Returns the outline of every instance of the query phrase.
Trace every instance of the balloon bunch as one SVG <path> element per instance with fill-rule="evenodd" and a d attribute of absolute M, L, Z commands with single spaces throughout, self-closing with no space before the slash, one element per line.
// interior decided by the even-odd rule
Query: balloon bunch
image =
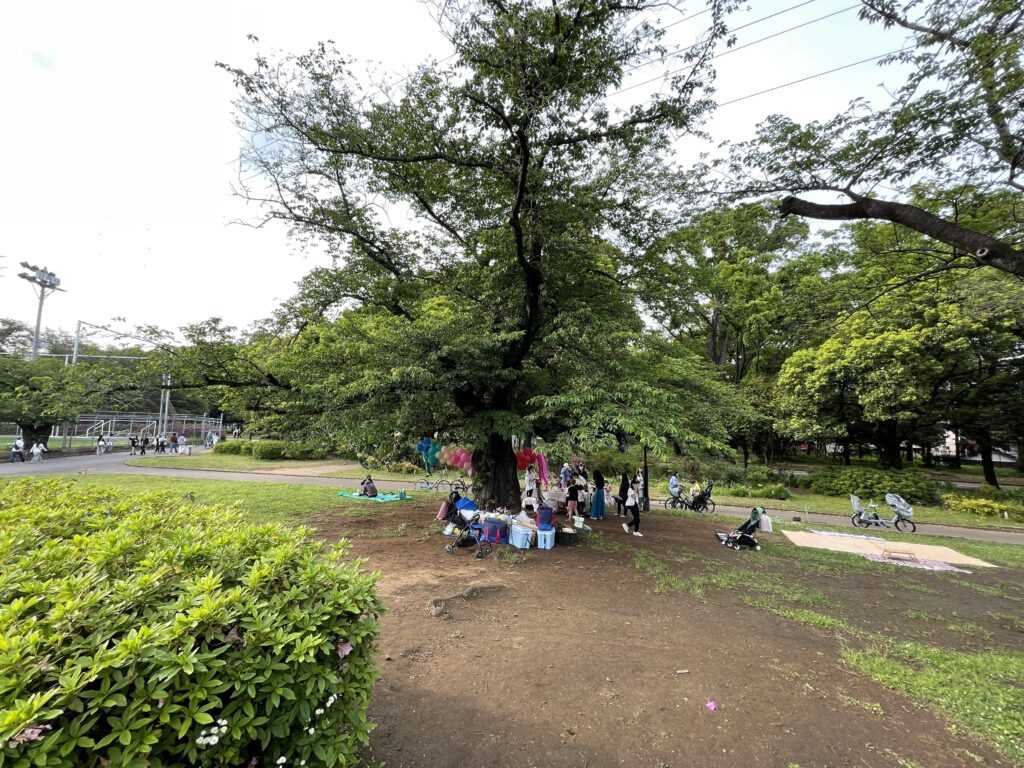
<path fill-rule="evenodd" d="M 531 465 L 536 465 L 538 454 L 534 451 L 532 447 L 526 447 L 515 452 L 517 463 L 517 467 L 520 471 L 524 470 Z"/>
<path fill-rule="evenodd" d="M 462 447 L 450 446 L 439 447 L 436 455 L 441 464 L 446 464 L 461 469 L 472 470 L 472 456 L 471 452 Z"/>

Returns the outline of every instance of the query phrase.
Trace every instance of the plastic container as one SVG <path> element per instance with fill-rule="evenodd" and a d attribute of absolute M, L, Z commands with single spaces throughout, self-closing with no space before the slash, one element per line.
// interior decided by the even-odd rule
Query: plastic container
<path fill-rule="evenodd" d="M 533 530 L 525 526 L 517 525 L 512 525 L 511 528 L 510 542 L 512 546 L 521 549 L 529 549 L 532 543 L 533 534 Z"/>
<path fill-rule="evenodd" d="M 558 545 L 573 546 L 578 543 L 578 537 L 575 530 L 567 531 L 562 525 L 555 530 L 555 540 Z"/>
<path fill-rule="evenodd" d="M 537 535 L 537 549 L 552 549 L 555 542 L 555 529 L 549 530 L 538 530 Z"/>

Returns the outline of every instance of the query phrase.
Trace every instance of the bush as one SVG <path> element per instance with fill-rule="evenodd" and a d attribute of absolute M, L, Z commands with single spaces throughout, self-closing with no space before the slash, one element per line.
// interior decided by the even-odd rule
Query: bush
<path fill-rule="evenodd" d="M 409 461 L 385 462 L 385 467 L 386 471 L 400 473 L 410 474 L 421 473 L 424 471 L 422 467 Z"/>
<path fill-rule="evenodd" d="M 782 500 L 790 498 L 791 494 L 785 486 L 780 484 L 767 484 L 758 486 L 742 485 L 727 485 L 715 488 L 713 494 L 720 494 L 726 496 L 738 496 L 750 498 L 762 498 Z"/>
<path fill-rule="evenodd" d="M 251 440 L 243 441 L 238 441 L 239 445 L 239 453 L 242 455 L 252 455 L 255 444 L 256 441 Z"/>
<path fill-rule="evenodd" d="M 252 456 L 257 459 L 266 460 L 282 460 L 286 458 L 288 442 L 281 440 L 257 440 L 253 442 L 252 452 Z"/>
<path fill-rule="evenodd" d="M 373 663 L 381 606 L 375 594 L 376 576 L 362 574 L 359 561 L 344 561 L 344 549 L 308 539 L 306 532 L 273 524 L 249 525 L 231 508 L 198 506 L 167 494 L 134 495 L 52 480 L 5 483 L 0 491 L 0 668 L 7 670 L 0 678 L 0 765 L 203 767 L 274 766 L 282 756 L 291 764 L 354 766 L 372 727 L 365 716 L 376 672 Z"/>
<path fill-rule="evenodd" d="M 919 474 L 908 471 L 883 470 L 861 467 L 846 467 L 830 466 L 814 472 L 806 482 L 806 486 L 813 492 L 829 496 L 843 496 L 854 494 L 866 499 L 882 499 L 886 493 L 897 493 L 911 503 L 935 503 L 938 496 L 938 484 Z"/>
<path fill-rule="evenodd" d="M 1018 521 L 1024 521 L 1024 505 L 1013 501 L 1001 501 L 984 498 L 966 496 L 961 494 L 952 493 L 941 496 L 942 506 L 952 511 L 974 515 L 997 518 L 1004 518 L 1004 513 L 1010 519 Z"/>
<path fill-rule="evenodd" d="M 215 445 L 213 450 L 216 454 L 239 455 L 241 452 L 244 442 L 239 440 L 222 440 Z"/>

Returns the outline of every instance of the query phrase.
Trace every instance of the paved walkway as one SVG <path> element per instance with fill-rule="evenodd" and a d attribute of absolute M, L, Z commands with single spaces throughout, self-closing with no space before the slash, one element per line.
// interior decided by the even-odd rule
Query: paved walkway
<path fill-rule="evenodd" d="M 130 466 L 123 462 L 130 457 L 123 452 L 107 455 L 87 455 L 46 459 L 38 463 L 0 463 L 0 478 L 15 476 L 35 476 L 130 474 L 222 480 L 304 484 L 337 487 L 356 488 L 359 480 L 263 472 L 239 472 Z M 1024 530 L 969 528 L 921 523 L 917 523 L 917 532 L 923 534 L 1020 545 L 1024 547 Z M 768 508 L 769 514 L 789 521 L 795 516 L 806 522 L 839 526 L 850 525 L 848 516 L 800 512 Z M 416 477 L 409 480 L 376 480 L 376 484 L 380 490 L 409 490 L 415 487 Z M 749 516 L 750 508 L 719 504 L 713 517 L 720 516 L 743 518 Z M 656 511 L 661 508 L 662 499 L 651 499 Z"/>

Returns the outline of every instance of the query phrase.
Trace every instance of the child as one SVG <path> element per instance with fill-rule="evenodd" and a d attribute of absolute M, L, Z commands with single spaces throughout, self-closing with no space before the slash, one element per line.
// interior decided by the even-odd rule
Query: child
<path fill-rule="evenodd" d="M 371 498 L 377 497 L 378 492 L 372 479 L 369 473 L 364 480 L 360 484 L 360 490 L 359 495 Z"/>

